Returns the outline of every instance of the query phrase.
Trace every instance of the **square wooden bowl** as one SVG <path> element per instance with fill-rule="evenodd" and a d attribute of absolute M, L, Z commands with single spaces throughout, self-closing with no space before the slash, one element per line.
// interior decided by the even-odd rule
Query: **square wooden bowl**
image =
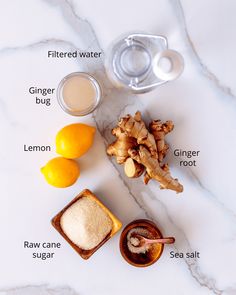
<path fill-rule="evenodd" d="M 63 237 L 72 247 L 83 259 L 87 259 L 92 255 L 106 242 L 112 237 L 121 229 L 122 225 L 118 218 L 114 216 L 110 210 L 109 210 L 90 190 L 86 189 L 83 191 L 78 195 L 67 205 L 53 218 L 51 222 L 54 227 Z M 61 227 L 60 221 L 63 214 L 67 209 L 79 199 L 83 197 L 85 197 L 90 198 L 96 202 L 108 215 L 111 219 L 113 223 L 113 224 L 112 228 L 110 232 L 97 246 L 92 249 L 88 250 L 85 250 L 81 248 L 72 242 L 63 231 Z"/>

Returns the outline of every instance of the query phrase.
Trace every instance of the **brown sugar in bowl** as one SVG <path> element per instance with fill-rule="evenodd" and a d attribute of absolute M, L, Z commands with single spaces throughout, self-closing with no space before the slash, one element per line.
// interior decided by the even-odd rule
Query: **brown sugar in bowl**
<path fill-rule="evenodd" d="M 129 250 L 127 242 L 127 236 L 130 230 L 139 227 L 139 228 L 143 228 L 149 231 L 151 233 L 150 234 L 149 238 L 154 239 L 161 238 L 163 237 L 160 231 L 157 227 L 152 221 L 144 219 L 140 219 L 132 222 L 127 225 L 122 232 L 120 238 L 120 251 L 124 259 L 130 264 L 136 267 L 146 267 L 151 265 L 157 261 L 160 257 L 162 254 L 164 247 L 164 245 L 159 243 L 153 244 L 151 248 L 146 252 L 137 254 L 138 253 L 133 253 Z"/>
<path fill-rule="evenodd" d="M 111 238 L 121 229 L 122 225 L 118 218 L 116 218 L 108 208 L 88 189 L 86 189 L 83 191 L 78 195 L 68 204 L 51 220 L 51 222 L 53 226 L 62 236 L 71 246 L 83 259 L 87 259 L 91 257 L 101 246 Z M 113 226 L 111 230 L 107 235 L 98 245 L 93 248 L 89 250 L 86 250 L 81 248 L 70 240 L 69 238 L 64 232 L 61 226 L 61 218 L 67 209 L 81 198 L 85 198 L 89 198 L 96 202 L 108 215 L 112 221 Z"/>

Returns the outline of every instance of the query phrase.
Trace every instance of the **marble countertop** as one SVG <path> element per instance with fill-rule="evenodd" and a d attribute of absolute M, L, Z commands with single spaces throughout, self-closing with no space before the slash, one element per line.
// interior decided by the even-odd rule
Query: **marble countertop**
<path fill-rule="evenodd" d="M 0 100 L 0 117 L 1 139 L 0 158 L 1 197 L 0 295 L 44 295 L 51 294 L 70 295 L 143 294 L 151 291 L 165 295 L 198 295 L 213 294 L 236 295 L 236 217 L 235 184 L 236 142 L 236 89 L 235 78 L 236 74 L 235 1 L 205 0 L 192 1 L 182 0 L 111 1 L 73 0 L 18 0 L 6 1 L 0 3 L 0 72 L 1 77 Z M 85 187 L 93 190 L 110 209 L 121 219 L 124 225 L 137 218 L 147 218 L 155 221 L 165 235 L 176 237 L 176 243 L 166 247 L 161 259 L 151 267 L 143 269 L 131 267 L 121 257 L 119 251 L 119 234 L 109 241 L 89 261 L 83 261 L 58 234 L 50 224 L 50 219 Z M 181 196 L 166 190 L 160 190 L 157 183 L 151 182 L 148 186 L 144 186 L 141 179 L 128 181 L 121 168 L 105 154 L 105 146 L 112 140 L 110 131 L 119 117 L 129 112 L 133 113 L 138 109 L 150 118 L 173 119 L 176 128 L 167 139 L 173 149 L 200 150 L 197 166 L 187 168 L 179 167 L 177 158 L 170 154 L 169 161 L 173 174 L 181 180 L 185 188 Z M 139 30 L 166 36 L 169 42 L 169 47 L 179 51 L 185 59 L 185 71 L 178 80 L 166 84 L 149 93 L 141 95 L 132 95 L 114 88 L 106 77 L 103 63 L 107 48 L 111 42 L 121 34 Z M 82 172 L 81 179 L 68 189 L 57 189 L 47 185 L 38 169 L 55 155 L 54 140 L 56 132 L 66 124 L 80 121 L 96 126 L 97 132 L 94 145 L 89 154 L 79 160 Z M 92 73 L 102 83 L 103 93 L 102 105 L 93 114 L 80 119 L 65 114 L 57 104 L 56 97 L 52 97 L 50 106 L 37 105 L 28 90 L 31 86 L 56 88 L 62 77 L 74 71 L 84 71 Z M 55 258 L 46 261 L 32 259 L 32 249 L 24 249 L 24 241 L 37 242 L 60 242 L 63 246 L 55 251 Z M 48 59 L 47 50 L 68 51 L 77 50 L 103 51 L 102 59 Z M 54 151 L 41 153 L 23 151 L 23 145 L 51 145 Z M 199 251 L 200 258 L 170 259 L 170 251 L 185 252 Z"/>

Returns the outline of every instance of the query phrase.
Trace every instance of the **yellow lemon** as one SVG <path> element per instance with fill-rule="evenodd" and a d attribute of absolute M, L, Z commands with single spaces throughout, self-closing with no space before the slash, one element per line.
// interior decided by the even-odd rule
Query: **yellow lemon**
<path fill-rule="evenodd" d="M 70 186 L 75 183 L 78 178 L 80 174 L 80 172 L 79 167 L 76 161 L 68 159 L 66 159 L 62 157 L 56 157 L 49 161 L 45 166 L 41 168 L 41 172 L 42 172 L 47 182 L 52 185 L 59 188 L 62 188 Z"/>
<path fill-rule="evenodd" d="M 95 128 L 91 126 L 84 124 L 80 123 L 76 123 L 74 124 L 68 125 L 63 128 L 57 133 L 56 140 L 56 152 L 66 158 L 71 159 L 78 158 L 80 157 L 87 152 L 90 147 L 92 146 L 95 132 Z"/>

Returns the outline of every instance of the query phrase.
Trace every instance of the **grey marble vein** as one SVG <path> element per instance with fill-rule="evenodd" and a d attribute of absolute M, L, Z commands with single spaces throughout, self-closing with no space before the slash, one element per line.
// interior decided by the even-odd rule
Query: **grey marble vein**
<path fill-rule="evenodd" d="M 221 83 L 214 73 L 211 72 L 204 63 L 198 53 L 194 45 L 188 32 L 187 26 L 184 13 L 184 10 L 181 3 L 181 0 L 169 0 L 172 5 L 173 5 L 175 13 L 176 13 L 179 21 L 180 27 L 184 36 L 183 40 L 184 39 L 187 45 L 190 49 L 195 60 L 198 65 L 200 66 L 203 73 L 205 77 L 211 80 L 217 88 L 221 91 L 227 96 L 232 98 L 236 98 L 236 97 L 232 92 L 230 88 L 226 86 L 221 84 Z M 222 208 L 225 212 L 227 214 L 231 217 L 236 218 L 236 214 L 233 210 L 229 208 L 222 202 L 217 194 L 212 192 L 211 190 L 204 185 L 203 184 L 199 177 L 194 173 L 192 169 L 188 167 L 188 169 L 193 179 L 195 179 L 200 188 L 211 198 L 215 200 L 216 204 Z"/>
<path fill-rule="evenodd" d="M 194 184 L 195 185 L 199 187 L 204 192 L 204 196 L 205 196 L 213 200 L 216 206 L 217 204 L 225 213 L 229 217 L 233 218 L 235 222 L 236 217 L 236 213 L 230 208 L 229 208 L 222 202 L 221 201 L 217 195 L 217 194 L 214 193 L 202 183 L 201 179 L 196 175 L 191 167 L 185 167 L 186 174 L 190 177 Z M 180 160 L 185 160 L 180 156 L 179 156 L 175 159 Z M 173 154 L 173 151 L 171 147 L 169 147 L 169 150 L 172 151 L 171 153 Z"/>
<path fill-rule="evenodd" d="M 234 93 L 232 92 L 231 88 L 226 85 L 223 85 L 216 75 L 204 64 L 204 62 L 199 55 L 189 34 L 187 27 L 184 11 L 183 7 L 181 3 L 181 0 L 169 0 L 172 5 L 173 5 L 174 9 L 175 12 L 178 18 L 180 26 L 185 37 L 184 39 L 189 47 L 191 48 L 193 56 L 197 63 L 201 68 L 202 72 L 206 78 L 213 82 L 216 87 L 225 94 L 230 97 L 235 99 L 236 97 Z"/>
<path fill-rule="evenodd" d="M 44 39 L 22 46 L 4 47 L 0 48 L 0 54 L 3 53 L 7 53 L 7 52 L 23 50 L 30 49 L 37 49 L 43 46 L 57 45 L 58 46 L 64 46 L 68 47 L 73 50 L 81 50 L 83 49 L 79 49 L 76 45 L 71 42 L 60 39 L 52 38 L 48 39 Z M 91 43 L 88 47 L 82 50 L 87 50 L 91 45 Z"/>
<path fill-rule="evenodd" d="M 75 292 L 72 288 L 68 287 L 57 287 L 53 288 L 49 287 L 46 285 L 30 285 L 28 286 L 18 287 L 6 289 L 1 289 L 0 291 L 0 295 L 79 295 L 79 293 Z"/>
<path fill-rule="evenodd" d="M 234 218 L 232 219 L 236 219 L 236 213 L 231 209 L 225 206 L 223 202 L 221 202 L 217 196 L 206 187 L 203 184 L 199 178 L 193 171 L 191 168 L 188 168 L 189 171 L 192 176 L 196 181 L 198 185 L 207 195 L 209 197 L 214 200 L 215 204 L 217 204 L 228 216 Z"/>

